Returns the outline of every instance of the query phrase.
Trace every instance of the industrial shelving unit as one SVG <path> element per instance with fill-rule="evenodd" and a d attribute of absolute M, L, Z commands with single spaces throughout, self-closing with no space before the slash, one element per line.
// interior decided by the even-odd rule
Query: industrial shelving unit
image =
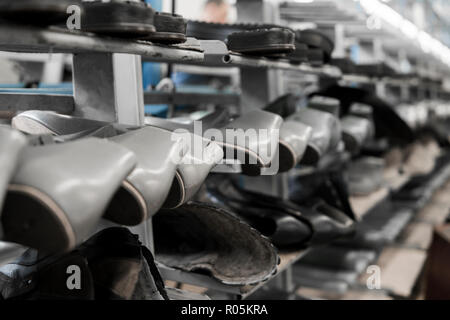
<path fill-rule="evenodd" d="M 56 111 L 63 114 L 75 115 L 92 119 L 134 125 L 145 125 L 144 104 L 216 103 L 241 105 L 241 109 L 260 108 L 286 92 L 284 81 L 286 71 L 299 78 L 307 76 L 349 83 L 377 84 L 383 82 L 389 85 L 405 85 L 404 80 L 388 79 L 376 79 L 353 75 L 343 75 L 338 68 L 331 66 L 314 67 L 307 64 L 293 64 L 287 60 L 249 57 L 229 52 L 225 44 L 219 41 L 198 41 L 190 38 L 186 44 L 175 46 L 164 46 L 141 41 L 132 41 L 101 37 L 85 33 L 54 28 L 48 29 L 0 25 L 0 51 L 40 54 L 52 54 L 61 53 L 72 54 L 73 78 L 73 94 L 43 94 L 32 90 L 28 93 L 0 92 L 0 112 L 13 112 L 31 109 Z M 143 61 L 169 63 L 203 73 L 206 66 L 211 73 L 232 75 L 236 71 L 240 79 L 241 94 L 231 93 L 199 93 L 143 91 L 141 65 Z M 309 250 L 302 250 L 280 253 L 280 263 L 276 274 L 264 283 L 248 286 L 231 286 L 222 284 L 205 275 L 160 266 L 164 279 L 193 285 L 229 294 L 241 299 L 245 299 L 262 287 L 269 284 L 275 279 L 281 279 L 282 290 L 294 292 L 291 266 L 300 260 Z M 278 6 L 259 0 L 259 11 L 245 1 L 237 0 L 238 20 L 249 22 L 260 21 L 278 23 L 281 18 L 295 19 L 296 11 L 289 14 L 285 4 L 280 13 Z M 400 189 L 410 178 L 406 175 L 398 175 L 390 178 L 386 187 L 366 197 L 353 197 L 350 201 L 360 219 L 387 199 L 391 193 Z M 288 173 L 274 177 L 261 177 L 257 187 L 250 181 L 245 181 L 246 186 L 257 191 L 271 191 L 274 195 L 287 199 Z M 24 247 L 0 243 L 0 264 L 8 261 L 24 251 Z M 151 221 L 135 229 L 147 246 L 153 249 Z M 416 79 L 408 80 L 408 85 L 417 87 L 421 84 Z M 341 14 L 338 22 L 347 21 L 352 16 Z M 318 19 L 317 15 L 301 15 L 301 19 Z"/>
<path fill-rule="evenodd" d="M 96 120 L 114 122 L 131 125 L 144 125 L 144 97 L 142 81 L 141 58 L 157 62 L 198 62 L 204 59 L 203 52 L 197 48 L 186 45 L 176 46 L 163 46 L 141 41 L 131 41 L 102 37 L 77 31 L 69 31 L 57 28 L 42 29 L 31 27 L 4 25 L 0 25 L 0 51 L 12 52 L 32 53 L 35 60 L 37 54 L 48 54 L 65 53 L 72 54 L 73 84 L 73 94 L 40 94 L 38 90 L 23 90 L 23 93 L 0 92 L 1 111 L 11 113 L 30 109 L 49 110 Z M 17 256 L 23 252 L 23 247 L 5 243 L 1 243 L 0 254 L 0 262 L 4 263 Z M 133 229 L 148 247 L 153 248 L 151 226 L 151 221 Z M 102 223 L 107 226 L 107 222 Z"/>
<path fill-rule="evenodd" d="M 45 58 L 37 58 L 38 54 L 44 55 L 61 53 L 72 54 L 73 75 L 73 94 L 57 94 L 39 93 L 39 90 L 25 89 L 21 93 L 0 92 L 1 111 L 11 113 L 28 110 L 46 110 L 98 120 L 116 122 L 131 125 L 144 125 L 144 103 L 167 103 L 171 104 L 186 103 L 214 103 L 246 105 L 245 100 L 232 93 L 217 93 L 213 94 L 197 93 L 143 91 L 140 64 L 143 61 L 224 68 L 239 68 L 241 74 L 262 73 L 266 75 L 273 71 L 285 70 L 329 78 L 341 78 L 340 70 L 331 66 L 313 67 L 306 64 L 296 65 L 286 60 L 247 57 L 229 52 L 223 42 L 213 42 L 190 40 L 186 44 L 177 46 L 163 46 L 141 41 L 131 41 L 101 37 L 76 31 L 70 32 L 59 28 L 43 29 L 19 26 L 6 26 L 0 25 L 0 51 L 21 53 L 21 59 L 27 59 L 26 53 L 32 53 L 34 58 L 45 62 Z M 240 287 L 223 285 L 207 276 L 161 267 L 161 273 L 165 279 L 187 283 L 234 295 L 238 298 L 246 298 L 273 279 L 284 273 L 308 251 L 299 250 L 279 253 L 280 261 L 276 274 L 264 283 Z M 24 252 L 25 248 L 11 244 L 0 243 L 0 262 L 4 264 Z M 148 246 L 153 248 L 151 220 L 147 223 L 134 229 Z M 246 89 L 246 84 L 242 85 L 243 97 L 254 92 Z M 259 103 L 255 107 L 260 107 L 264 105 Z M 110 225 L 105 221 L 105 226 Z"/>
<path fill-rule="evenodd" d="M 404 86 L 417 87 L 421 84 L 416 78 L 407 81 L 391 78 L 380 79 L 354 75 L 345 75 L 338 68 L 328 65 L 320 67 L 314 67 L 307 64 L 295 65 L 286 60 L 248 57 L 228 51 L 226 45 L 219 41 L 199 41 L 205 55 L 203 63 L 189 62 L 185 64 L 208 66 L 215 70 L 208 69 L 208 74 L 233 74 L 222 69 L 238 69 L 242 92 L 241 107 L 247 109 L 260 108 L 287 92 L 283 79 L 288 75 L 297 78 L 314 76 L 313 81 L 328 80 L 336 81 L 347 84 L 367 84 L 376 85 L 379 93 L 383 91 L 382 86 Z M 220 284 L 206 276 L 193 273 L 188 273 L 163 267 L 161 272 L 167 279 L 230 294 L 241 300 L 249 297 L 264 285 L 271 285 L 272 281 L 280 289 L 290 293 L 294 292 L 296 288 L 292 278 L 292 266 L 299 261 L 309 250 L 301 250 L 296 252 L 280 253 L 281 263 L 275 276 L 268 281 L 256 286 L 237 287 Z M 349 200 L 360 220 L 366 215 L 388 200 L 391 194 L 401 189 L 409 181 L 410 176 L 403 174 L 389 175 L 386 186 L 370 195 L 363 197 L 353 197 Z M 238 20 L 247 22 L 262 21 L 269 23 L 279 23 L 281 18 L 286 18 L 285 12 L 271 3 L 262 0 L 249 2 L 237 0 Z M 316 169 L 308 169 L 292 170 L 292 172 L 274 177 L 260 177 L 257 181 L 244 179 L 245 186 L 252 190 L 270 194 L 287 199 L 287 183 L 289 175 L 296 174 L 304 174 Z M 202 70 L 193 68 L 190 72 L 202 74 Z M 316 16 L 307 14 L 306 19 L 314 20 Z M 342 14 L 342 22 L 351 17 Z M 276 282 L 272 279 L 282 279 Z"/>

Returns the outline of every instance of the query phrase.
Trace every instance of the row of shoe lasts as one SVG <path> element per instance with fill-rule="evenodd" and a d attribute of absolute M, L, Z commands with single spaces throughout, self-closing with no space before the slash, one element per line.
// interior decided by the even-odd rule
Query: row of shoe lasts
<path fill-rule="evenodd" d="M 94 1 L 68 0 L 24 0 L 18 1 L 0 0 L 0 18 L 14 23 L 44 26 L 51 25 L 65 25 L 69 17 L 67 11 L 70 6 L 77 5 L 81 10 L 81 30 L 97 34 L 116 37 L 145 40 L 159 43 L 172 44 L 186 42 L 186 20 L 179 15 L 161 12 L 157 12 L 145 2 L 113 0 L 105 1 L 98 0 Z"/>
<path fill-rule="evenodd" d="M 170 161 L 174 157 L 187 156 L 182 141 L 172 139 L 172 131 L 183 126 L 174 122 L 162 119 L 150 119 L 150 125 L 142 128 L 133 128 L 39 111 L 28 111 L 16 116 L 12 123 L 15 128 L 30 135 L 27 139 L 17 131 L 6 127 L 2 128 L 2 145 L 7 151 L 3 163 L 9 165 L 2 180 L 3 190 L 7 190 L 2 216 L 5 240 L 27 245 L 49 253 L 70 250 L 83 241 L 93 232 L 100 218 L 103 217 L 123 225 L 137 225 L 157 212 L 161 207 L 176 208 L 190 200 L 197 192 L 212 168 L 227 154 L 237 155 L 238 152 L 222 152 L 228 149 L 245 150 L 246 155 L 259 155 L 257 146 L 230 146 L 221 141 L 212 142 L 191 134 L 191 138 L 207 148 L 211 161 L 194 165 L 190 162 L 178 163 Z M 291 152 L 290 159 L 295 159 L 284 170 L 294 167 L 304 156 L 308 148 L 315 148 L 311 138 L 314 129 L 307 124 L 292 120 L 283 122 L 280 116 L 264 111 L 254 111 L 232 120 L 221 112 L 216 112 L 202 120 L 206 128 L 213 125 L 222 129 L 271 128 L 290 133 L 274 143 Z M 190 216 L 203 216 L 203 222 L 212 218 L 211 212 L 216 212 L 216 223 L 220 221 L 222 227 L 229 225 L 229 231 L 240 230 L 250 238 L 248 251 L 256 254 L 255 243 L 259 244 L 266 256 L 269 252 L 272 269 L 265 268 L 262 275 L 257 273 L 253 278 L 247 274 L 237 281 L 244 282 L 257 282 L 271 274 L 276 266 L 276 255 L 271 244 L 257 232 L 235 218 L 212 206 L 191 204 L 184 206 L 182 210 L 196 212 Z M 261 154 L 247 169 L 247 173 L 256 174 L 264 167 L 270 165 L 273 159 Z M 329 113 L 307 108 L 311 112 L 329 119 Z M 236 277 L 215 276 L 225 282 L 236 281 Z M 159 216 L 165 219 L 177 214 L 176 210 Z M 164 247 L 169 252 L 180 246 L 169 245 Z M 322 134 L 320 139 L 331 139 L 332 134 Z M 184 125 L 186 130 L 193 132 L 193 125 Z M 162 233 L 161 244 L 166 240 L 168 233 Z M 320 116 L 312 124 L 321 122 Z M 282 130 L 285 125 L 292 130 Z M 50 139 L 45 134 L 50 134 L 54 137 Z M 166 230 L 162 226 L 157 230 Z"/>
<path fill-rule="evenodd" d="M 237 24 L 225 24 L 209 23 L 197 21 L 188 21 L 187 32 L 188 36 L 204 40 L 218 40 L 227 42 L 229 50 L 242 54 L 271 57 L 283 57 L 288 58 L 291 62 L 296 63 L 308 62 L 314 65 L 321 65 L 330 61 L 334 47 L 333 41 L 326 35 L 317 29 L 296 30 L 276 25 L 235 23 Z"/>
<path fill-rule="evenodd" d="M 329 204 L 320 198 L 326 194 L 341 193 L 342 190 L 333 190 L 333 186 L 326 186 L 327 191 L 312 195 L 307 203 L 286 200 L 242 189 L 235 180 L 225 175 L 213 175 L 207 180 L 206 187 L 197 195 L 197 199 L 203 203 L 210 203 L 226 210 L 247 223 L 269 238 L 278 249 L 320 246 L 341 238 L 351 237 L 354 231 L 354 215 Z M 310 100 L 308 107 L 295 111 L 295 106 L 290 108 L 289 103 L 292 97 L 287 96 L 279 99 L 264 109 L 284 117 L 283 127 L 291 127 L 290 135 L 299 138 L 300 128 L 298 124 L 306 125 L 310 130 L 309 138 L 298 161 L 285 169 L 288 170 L 296 166 L 298 162 L 311 165 L 315 164 L 328 153 L 338 151 L 343 136 L 345 147 L 355 153 L 368 141 L 374 138 L 373 122 L 369 113 L 362 112 L 340 118 L 340 104 L 337 100 L 319 96 Z M 220 254 L 220 258 L 213 263 L 214 258 L 207 254 L 208 248 L 200 247 L 198 243 L 209 243 L 207 236 L 203 237 L 198 234 L 211 236 L 212 231 L 208 230 L 212 222 L 204 223 L 208 227 L 189 224 L 187 217 L 198 215 L 199 207 L 186 206 L 170 212 L 165 211 L 155 216 L 154 222 L 156 238 L 160 245 L 159 249 L 163 254 L 156 257 L 165 264 L 173 267 L 192 271 L 207 261 L 212 265 L 227 266 L 226 254 Z M 292 158 L 292 155 L 284 154 L 282 159 L 281 142 L 293 140 L 287 139 L 282 127 L 280 135 L 280 163 Z M 251 265 L 241 263 L 239 272 L 249 279 L 249 275 L 244 272 L 252 269 Z M 238 261 L 245 260 L 247 254 L 234 251 L 233 257 Z M 190 230 L 199 230 L 188 235 L 183 231 L 186 225 L 190 225 Z M 322 175 L 312 178 L 321 184 L 326 184 L 330 181 L 322 181 Z M 181 241 L 192 245 L 182 248 L 174 244 Z M 348 202 L 348 194 L 337 200 L 341 203 Z M 254 257 L 252 261 L 261 261 L 261 266 L 267 265 L 267 260 L 261 260 Z M 210 272 L 217 278 L 217 269 L 205 268 Z M 228 243 L 218 235 L 210 237 L 220 239 L 217 243 Z M 240 243 L 250 243 L 244 237 L 240 234 Z M 164 218 L 168 215 L 174 217 L 169 223 Z M 211 212 L 211 207 L 205 211 L 205 217 Z M 169 230 L 174 231 L 170 237 L 164 235 L 169 234 Z M 219 245 L 218 253 L 225 251 Z M 207 221 L 208 217 L 197 220 Z M 206 205 L 194 204 L 201 207 Z"/>
<path fill-rule="evenodd" d="M 239 285 L 257 283 L 264 280 L 276 271 L 276 255 L 271 254 L 265 236 L 278 250 L 322 245 L 342 237 L 351 236 L 354 230 L 353 217 L 319 199 L 315 199 L 304 205 L 244 190 L 230 176 L 214 174 L 207 179 L 205 187 L 195 196 L 195 201 L 174 210 L 162 210 L 153 218 L 155 243 L 157 248 L 157 260 L 166 266 L 192 272 L 199 271 L 210 274 L 222 283 Z M 339 117 L 332 109 L 339 109 L 339 101 L 319 97 L 310 101 L 310 106 L 299 111 L 286 112 L 286 101 L 279 101 L 265 109 L 286 118 L 281 126 L 279 146 L 280 171 L 287 171 L 293 168 L 301 161 L 315 165 L 324 155 L 337 149 L 341 136 L 341 127 Z M 370 119 L 354 115 L 350 117 L 351 121 L 345 125 L 345 135 L 352 138 L 353 144 L 348 145 L 355 153 L 373 134 L 373 126 Z M 248 225 L 257 230 L 257 234 L 248 230 Z M 162 120 L 151 119 L 154 126 Z M 249 119 L 241 122 L 250 124 Z M 232 265 L 239 265 L 238 269 Z"/>

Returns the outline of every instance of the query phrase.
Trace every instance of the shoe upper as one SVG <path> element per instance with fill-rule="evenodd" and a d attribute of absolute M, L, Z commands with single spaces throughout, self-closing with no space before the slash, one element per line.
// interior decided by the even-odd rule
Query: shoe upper
<path fill-rule="evenodd" d="M 5 236 L 7 240 L 29 246 L 46 251 L 56 252 L 69 250 L 87 238 L 95 229 L 107 206 L 122 183 L 135 167 L 137 162 L 136 158 L 132 152 L 118 145 L 103 139 L 88 138 L 73 142 L 35 147 L 26 147 L 19 158 L 17 170 L 11 181 L 6 199 L 2 218 L 5 229 Z M 57 235 L 62 236 L 59 242 L 52 237 Z M 29 213 L 34 210 L 34 214 Z"/>
<path fill-rule="evenodd" d="M 138 164 L 122 185 L 121 189 L 110 204 L 105 216 L 110 219 L 118 223 L 125 225 L 137 225 L 154 215 L 160 209 L 168 195 L 175 176 L 179 161 L 185 156 L 187 147 L 182 139 L 174 140 L 171 132 L 154 127 L 144 127 L 109 139 L 133 152 L 137 158 Z M 129 199 L 130 194 L 135 200 Z M 135 209 L 136 203 L 140 210 Z"/>

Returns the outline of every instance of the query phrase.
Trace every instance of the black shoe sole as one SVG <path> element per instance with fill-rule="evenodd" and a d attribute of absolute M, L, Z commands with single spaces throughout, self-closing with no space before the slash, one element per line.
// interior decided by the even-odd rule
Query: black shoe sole
<path fill-rule="evenodd" d="M 84 3 L 85 13 L 82 19 L 82 30 L 85 31 L 104 35 L 127 38 L 136 38 L 143 37 L 157 30 L 154 25 L 154 17 L 155 13 L 153 9 L 144 3 L 136 2 L 123 2 L 114 0 L 110 2 L 105 2 L 97 1 Z"/>
<path fill-rule="evenodd" d="M 149 35 L 143 39 L 142 40 L 148 41 L 156 43 L 164 44 L 168 45 L 173 44 L 178 44 L 186 42 L 187 38 L 184 34 L 173 33 L 163 32 L 154 32 Z"/>
<path fill-rule="evenodd" d="M 145 24 L 131 23 L 113 23 L 115 24 L 95 25 L 91 25 L 83 30 L 96 34 L 114 37 L 134 39 L 139 39 L 147 36 L 154 33 L 155 29 L 153 26 Z"/>
<path fill-rule="evenodd" d="M 198 21 L 189 20 L 187 24 L 187 36 L 196 38 L 202 40 L 217 40 L 221 41 L 226 42 L 229 35 L 239 32 L 255 30 L 262 29 L 281 28 L 280 26 L 269 24 L 242 23 L 230 24 L 225 24 L 213 23 Z"/>
<path fill-rule="evenodd" d="M 295 34 L 291 31 L 287 29 L 274 28 L 272 29 L 265 29 L 240 32 L 231 34 L 228 38 L 228 46 L 229 50 L 243 54 L 258 55 L 264 56 L 267 55 L 275 55 L 291 53 L 295 50 Z"/>
<path fill-rule="evenodd" d="M 192 202 L 175 210 L 162 210 L 153 217 L 154 229 L 154 239 L 156 251 L 156 259 L 164 265 L 177 269 L 207 275 L 227 285 L 245 285 L 256 284 L 266 280 L 274 274 L 279 260 L 275 249 L 269 240 L 254 229 L 240 220 L 230 212 L 212 205 Z M 239 268 L 234 267 L 239 264 Z"/>
<path fill-rule="evenodd" d="M 156 12 L 154 19 L 154 24 L 156 31 L 141 40 L 147 40 L 153 42 L 165 44 L 173 44 L 182 43 L 186 41 L 187 22 L 182 16 L 174 14 L 160 12 Z"/>

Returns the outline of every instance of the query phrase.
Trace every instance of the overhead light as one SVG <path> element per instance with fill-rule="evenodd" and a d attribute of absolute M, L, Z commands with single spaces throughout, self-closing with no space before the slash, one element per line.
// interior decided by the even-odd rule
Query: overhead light
<path fill-rule="evenodd" d="M 369 0 L 353 0 L 359 3 L 364 10 L 369 15 L 369 19 L 375 19 L 387 24 L 400 32 L 407 38 L 413 41 L 426 53 L 434 56 L 450 67 L 450 49 L 441 42 L 424 31 L 419 29 L 416 25 L 404 17 L 389 6 L 384 3 L 389 1 Z"/>

